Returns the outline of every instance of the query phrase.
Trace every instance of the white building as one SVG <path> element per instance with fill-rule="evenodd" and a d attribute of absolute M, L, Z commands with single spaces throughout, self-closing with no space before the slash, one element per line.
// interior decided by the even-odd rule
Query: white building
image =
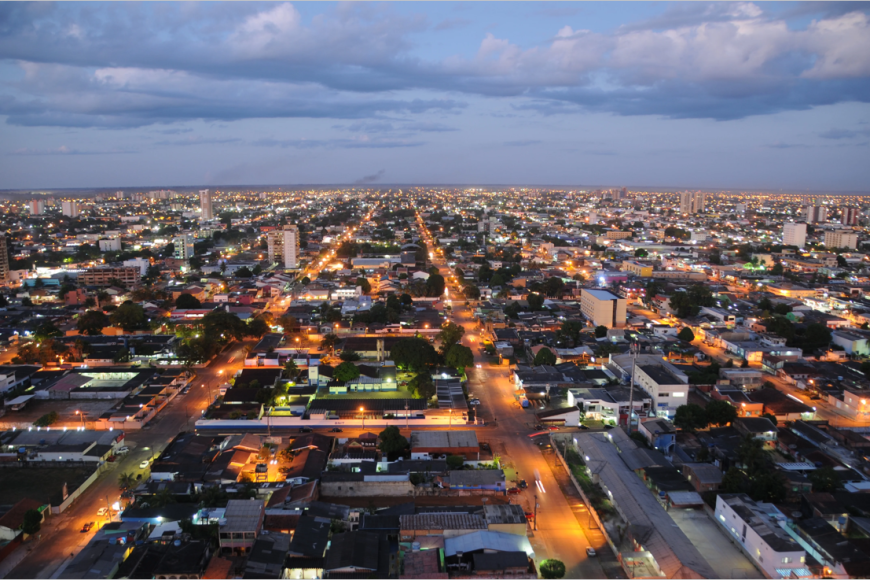
<path fill-rule="evenodd" d="M 635 384 L 649 394 L 653 402 L 653 408 L 657 417 L 672 418 L 679 406 L 687 404 L 689 387 L 687 376 L 668 363 L 661 360 L 661 364 L 637 364 L 635 370 Z"/>
<path fill-rule="evenodd" d="M 619 297 L 606 290 L 597 290 L 583 288 L 581 292 L 581 310 L 584 316 L 596 326 L 604 326 L 608 328 L 620 328 L 626 325 L 626 310 L 627 300 Z"/>
<path fill-rule="evenodd" d="M 783 225 L 783 245 L 796 246 L 799 248 L 803 248 L 806 242 L 807 224 L 805 223 L 787 223 Z"/>
<path fill-rule="evenodd" d="M 765 574 L 769 578 L 810 578 L 814 576 L 806 564 L 806 551 L 785 531 L 786 516 L 772 504 L 754 501 L 745 494 L 721 494 L 716 499 L 715 520 L 725 528 L 727 534 L 742 547 L 744 551 Z"/>
<path fill-rule="evenodd" d="M 174 252 L 173 258 L 186 261 L 193 257 L 194 253 L 194 245 L 191 236 L 187 234 L 184 234 L 173 238 Z"/>
<path fill-rule="evenodd" d="M 701 213 L 705 211 L 706 193 L 698 191 L 694 192 L 689 192 L 687 191 L 680 194 L 680 213 L 682 214 Z"/>
<path fill-rule="evenodd" d="M 295 225 L 285 225 L 283 229 L 283 255 L 284 267 L 288 269 L 296 269 L 299 265 L 299 228 Z"/>
<path fill-rule="evenodd" d="M 123 263 L 124 266 L 133 267 L 139 268 L 141 276 L 145 276 L 147 274 L 147 270 L 150 265 L 150 261 L 146 259 L 142 258 L 134 258 L 129 260 L 125 260 Z"/>
<path fill-rule="evenodd" d="M 103 252 L 117 251 L 121 251 L 121 242 L 120 238 L 106 238 L 98 240 L 99 250 Z"/>
<path fill-rule="evenodd" d="M 62 215 L 73 218 L 77 217 L 79 214 L 79 203 L 76 201 L 62 201 Z"/>
<path fill-rule="evenodd" d="M 824 223 L 827 219 L 827 208 L 823 206 L 818 206 L 810 205 L 805 208 L 804 215 L 805 221 L 808 223 Z"/>
<path fill-rule="evenodd" d="M 828 248 L 841 248 L 856 249 L 858 241 L 858 234 L 851 231 L 836 230 L 832 231 L 826 231 L 824 237 L 824 245 Z"/>
<path fill-rule="evenodd" d="M 41 200 L 32 200 L 29 204 L 30 215 L 43 215 L 45 212 L 45 201 Z"/>
<path fill-rule="evenodd" d="M 204 189 L 199 192 L 201 211 L 201 219 L 204 221 L 213 220 L 214 218 L 211 193 L 209 189 Z"/>

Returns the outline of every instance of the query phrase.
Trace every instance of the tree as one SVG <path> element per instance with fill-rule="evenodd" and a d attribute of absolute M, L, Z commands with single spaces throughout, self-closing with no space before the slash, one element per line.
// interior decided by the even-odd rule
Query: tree
<path fill-rule="evenodd" d="M 804 345 L 809 348 L 822 348 L 826 347 L 830 344 L 832 336 L 831 331 L 825 324 L 819 323 L 812 323 L 807 325 L 803 338 Z"/>
<path fill-rule="evenodd" d="M 346 349 L 341 352 L 340 357 L 341 361 L 350 362 L 359 361 L 361 357 L 358 353 L 352 350 Z"/>
<path fill-rule="evenodd" d="M 842 487 L 841 481 L 836 471 L 830 466 L 823 466 L 809 473 L 807 477 L 812 484 L 812 492 L 830 492 Z"/>
<path fill-rule="evenodd" d="M 708 424 L 707 416 L 704 409 L 698 405 L 694 404 L 680 405 L 676 410 L 673 422 L 674 426 L 683 430 L 692 431 L 705 428 Z"/>
<path fill-rule="evenodd" d="M 548 347 L 542 347 L 538 352 L 535 357 L 533 364 L 536 366 L 545 365 L 552 365 L 556 364 L 557 359 L 555 354 Z"/>
<path fill-rule="evenodd" d="M 338 336 L 332 333 L 325 334 L 321 342 L 319 347 L 323 350 L 329 349 L 331 352 L 334 351 L 335 346 L 338 341 Z"/>
<path fill-rule="evenodd" d="M 267 321 L 262 316 L 258 316 L 251 320 L 247 325 L 246 334 L 251 337 L 260 338 L 270 331 L 270 327 Z"/>
<path fill-rule="evenodd" d="M 720 426 L 726 425 L 734 421 L 737 417 L 737 411 L 735 407 L 726 401 L 722 400 L 714 400 L 707 404 L 704 410 L 709 424 Z"/>
<path fill-rule="evenodd" d="M 143 307 L 127 300 L 114 311 L 109 318 L 113 325 L 119 326 L 126 332 L 130 332 L 147 327 L 147 319 Z"/>
<path fill-rule="evenodd" d="M 23 533 L 31 536 L 40 531 L 43 518 L 43 514 L 39 511 L 35 509 L 30 509 L 25 512 L 21 528 Z"/>
<path fill-rule="evenodd" d="M 602 338 L 607 336 L 607 332 L 608 330 L 606 326 L 600 325 L 594 329 L 595 337 L 598 338 Z"/>
<path fill-rule="evenodd" d="M 462 468 L 465 462 L 465 457 L 461 455 L 448 455 L 446 458 L 446 463 L 449 470 L 458 470 Z"/>
<path fill-rule="evenodd" d="M 37 419 L 33 424 L 39 427 L 46 427 L 51 425 L 57 422 L 59 418 L 57 411 L 52 411 Z"/>
<path fill-rule="evenodd" d="M 731 467 L 724 475 L 719 489 L 721 492 L 730 493 L 738 493 L 742 489 L 745 477 L 742 471 L 735 467 Z"/>
<path fill-rule="evenodd" d="M 539 311 L 543 309 L 544 297 L 540 294 L 532 292 L 527 297 L 527 301 L 531 312 Z"/>
<path fill-rule="evenodd" d="M 422 372 L 417 374 L 414 378 L 409 381 L 408 385 L 409 389 L 416 397 L 427 401 L 433 397 L 436 393 L 436 388 L 431 376 L 428 372 Z"/>
<path fill-rule="evenodd" d="M 334 379 L 345 382 L 358 378 L 361 374 L 357 366 L 350 362 L 343 362 L 337 366 L 334 371 Z"/>
<path fill-rule="evenodd" d="M 413 372 L 421 372 L 438 363 L 438 355 L 433 346 L 424 339 L 416 337 L 401 338 L 393 345 L 390 355 L 396 364 L 401 368 L 407 369 Z"/>
<path fill-rule="evenodd" d="M 51 320 L 47 320 L 37 327 L 34 333 L 34 337 L 38 342 L 42 342 L 52 338 L 61 337 L 63 334 Z"/>
<path fill-rule="evenodd" d="M 635 257 L 640 258 L 645 258 L 649 255 L 647 250 L 643 248 L 640 248 L 635 251 Z"/>
<path fill-rule="evenodd" d="M 463 292 L 466 298 L 470 300 L 478 300 L 481 294 L 480 290 L 477 286 L 473 285 L 468 285 L 464 287 Z"/>
<path fill-rule="evenodd" d="M 445 358 L 445 364 L 456 369 L 461 373 L 467 367 L 474 365 L 474 356 L 472 351 L 470 348 L 460 344 L 453 344 L 446 353 Z"/>
<path fill-rule="evenodd" d="M 761 417 L 766 418 L 771 421 L 771 422 L 775 427 L 778 423 L 778 420 L 775 415 L 774 415 L 770 413 L 765 413 L 761 415 Z"/>
<path fill-rule="evenodd" d="M 32 307 L 33 305 L 32 300 L 28 297 L 24 297 L 21 302 L 23 307 Z"/>
<path fill-rule="evenodd" d="M 123 473 L 118 476 L 118 485 L 120 489 L 125 490 L 131 488 L 135 483 L 135 479 L 132 473 Z"/>
<path fill-rule="evenodd" d="M 293 359 L 288 359 L 284 364 L 282 373 L 284 378 L 290 379 L 294 378 L 298 375 L 299 371 L 298 366 Z"/>
<path fill-rule="evenodd" d="M 202 304 L 201 301 L 191 294 L 187 293 L 183 293 L 175 300 L 176 308 L 181 309 L 195 309 L 200 308 Z"/>
<path fill-rule="evenodd" d="M 380 440 L 379 447 L 381 452 L 387 455 L 388 461 L 394 461 L 409 448 L 408 440 L 401 434 L 398 427 L 394 426 L 387 426 L 379 435 Z"/>
<path fill-rule="evenodd" d="M 441 330 L 436 337 L 437 339 L 441 341 L 441 350 L 442 354 L 446 354 L 453 345 L 459 343 L 465 332 L 465 328 L 452 322 L 448 322 Z"/>
<path fill-rule="evenodd" d="M 444 294 L 445 284 L 444 277 L 436 273 L 430 275 L 426 282 L 426 295 L 429 297 L 437 297 Z"/>
<path fill-rule="evenodd" d="M 775 276 L 782 276 L 784 271 L 784 267 L 781 263 L 777 263 L 771 268 L 770 273 Z"/>
<path fill-rule="evenodd" d="M 242 340 L 246 334 L 246 325 L 236 314 L 228 312 L 224 310 L 216 310 L 205 315 L 201 320 L 203 332 L 217 340 L 228 340 L 233 339 L 238 340 Z"/>
<path fill-rule="evenodd" d="M 360 287 L 363 293 L 363 294 L 367 295 L 371 293 L 372 287 L 370 283 L 367 278 L 363 277 L 358 277 L 356 280 L 356 285 Z"/>
<path fill-rule="evenodd" d="M 109 326 L 109 317 L 104 314 L 101 310 L 89 310 L 81 315 L 76 322 L 76 327 L 78 331 L 89 336 L 98 336 L 102 334 L 105 327 Z"/>
<path fill-rule="evenodd" d="M 540 573 L 542 578 L 547 579 L 559 579 L 564 578 L 566 571 L 565 565 L 562 561 L 554 559 L 546 559 L 540 565 Z"/>
<path fill-rule="evenodd" d="M 690 343 L 695 340 L 695 336 L 693 332 L 690 327 L 687 326 L 682 328 L 677 337 L 680 340 L 684 342 Z"/>

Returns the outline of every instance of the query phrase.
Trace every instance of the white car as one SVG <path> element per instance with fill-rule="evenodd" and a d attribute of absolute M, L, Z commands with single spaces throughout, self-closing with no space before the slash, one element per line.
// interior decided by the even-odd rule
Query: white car
<path fill-rule="evenodd" d="M 148 460 L 145 460 L 139 464 L 139 468 L 141 469 L 145 469 L 149 468 L 150 464 Z"/>
<path fill-rule="evenodd" d="M 125 446 L 122 446 L 116 450 L 116 454 L 125 454 L 129 452 L 130 451 L 129 447 Z"/>
<path fill-rule="evenodd" d="M 469 403 L 470 405 L 475 406 L 482 404 L 481 403 L 479 399 L 473 399 L 469 401 Z"/>
<path fill-rule="evenodd" d="M 108 511 L 109 510 L 105 507 L 100 507 L 97 513 L 98 516 L 105 516 Z"/>

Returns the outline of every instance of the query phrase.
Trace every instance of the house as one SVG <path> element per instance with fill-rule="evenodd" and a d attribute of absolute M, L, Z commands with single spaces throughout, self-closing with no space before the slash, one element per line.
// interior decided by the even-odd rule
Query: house
<path fill-rule="evenodd" d="M 433 431 L 412 431 L 409 438 L 411 455 L 411 459 L 431 459 L 438 455 L 462 455 L 470 459 L 479 459 L 480 448 L 476 432 L 472 430 L 443 430 Z"/>
<path fill-rule="evenodd" d="M 768 578 L 810 578 L 815 576 L 807 567 L 805 550 L 784 530 L 780 523 L 787 521 L 787 517 L 772 504 L 754 501 L 745 494 L 721 494 L 716 498 L 715 519 L 724 529 L 729 537 L 741 546 L 743 550 L 758 568 L 762 570 Z"/>
<path fill-rule="evenodd" d="M 224 514 L 224 521 L 219 530 L 219 544 L 222 554 L 247 554 L 253 547 L 257 537 L 263 525 L 265 514 L 265 501 L 253 499 L 247 500 L 229 500 Z"/>
<path fill-rule="evenodd" d="M 688 395 L 688 381 L 686 375 L 679 371 L 671 364 L 662 361 L 663 364 L 647 364 L 637 365 L 635 371 L 635 384 L 648 393 L 653 400 L 653 405 L 656 416 L 666 418 L 674 417 L 677 407 L 686 404 Z"/>
<path fill-rule="evenodd" d="M 0 542 L 9 542 L 22 535 L 21 527 L 24 522 L 24 516 L 30 509 L 39 510 L 44 506 L 44 502 L 26 498 L 20 500 L 4 513 L 0 517 Z"/>
<path fill-rule="evenodd" d="M 291 539 L 291 534 L 271 532 L 267 534 L 261 534 L 256 540 L 245 565 L 244 578 L 283 578 L 285 562 L 290 547 Z"/>
<path fill-rule="evenodd" d="M 390 548 L 386 538 L 381 535 L 360 531 L 333 534 L 331 542 L 325 558 L 324 569 L 324 578 L 346 578 L 349 574 L 353 577 L 364 577 L 385 578 L 389 577 Z"/>
<path fill-rule="evenodd" d="M 399 515 L 400 535 L 400 541 L 412 541 L 419 537 L 435 536 L 445 538 L 461 536 L 479 530 L 487 530 L 487 520 L 479 514 L 470 514 L 466 512 L 438 512 L 436 513 L 424 513 L 403 515 Z"/>
<path fill-rule="evenodd" d="M 671 422 L 665 419 L 657 418 L 652 419 L 642 419 L 638 428 L 638 432 L 645 437 L 651 447 L 660 451 L 666 456 L 670 457 L 673 454 L 676 441 L 676 430 Z"/>
<path fill-rule="evenodd" d="M 706 491 L 716 491 L 719 487 L 721 483 L 723 475 L 721 470 L 715 465 L 708 463 L 684 463 L 680 465 L 683 475 L 699 494 Z"/>
<path fill-rule="evenodd" d="M 754 438 L 762 441 L 765 449 L 770 450 L 775 448 L 777 437 L 777 427 L 766 417 L 739 417 L 733 421 L 733 427 L 742 435 L 750 435 Z"/>
<path fill-rule="evenodd" d="M 505 491 L 506 487 L 505 473 L 499 469 L 483 469 L 481 470 L 459 470 L 449 471 L 447 476 L 440 479 L 451 489 L 468 489 L 501 491 Z"/>

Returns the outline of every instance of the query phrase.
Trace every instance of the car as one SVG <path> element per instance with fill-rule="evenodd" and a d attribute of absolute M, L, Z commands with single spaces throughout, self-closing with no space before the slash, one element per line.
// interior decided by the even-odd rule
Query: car
<path fill-rule="evenodd" d="M 107 514 L 108 510 L 108 508 L 104 507 L 100 507 L 97 513 L 98 516 L 103 516 Z"/>
<path fill-rule="evenodd" d="M 579 424 L 579 428 L 582 430 L 588 430 L 589 428 L 589 427 L 583 424 Z"/>
<path fill-rule="evenodd" d="M 344 431 L 342 429 L 338 427 L 335 427 L 331 429 L 331 432 L 339 433 Z"/>
<path fill-rule="evenodd" d="M 88 532 L 92 529 L 95 524 L 94 522 L 86 522 L 82 527 L 80 531 L 82 533 L 86 533 Z"/>
<path fill-rule="evenodd" d="M 512 487 L 507 490 L 507 493 L 513 495 L 521 493 L 521 492 L 520 488 L 516 487 Z"/>
<path fill-rule="evenodd" d="M 130 451 L 129 447 L 125 446 L 122 446 L 117 449 L 115 453 L 117 455 L 125 454 L 129 452 Z"/>
<path fill-rule="evenodd" d="M 551 431 L 556 431 L 560 428 L 558 426 L 552 425 L 547 428 Z"/>
<path fill-rule="evenodd" d="M 145 469 L 149 468 L 150 464 L 149 460 L 145 460 L 140 463 L 139 466 L 140 469 Z"/>
<path fill-rule="evenodd" d="M 614 428 L 614 426 L 610 424 L 605 424 L 604 427 L 605 430 L 609 430 Z"/>
<path fill-rule="evenodd" d="M 307 433 L 312 432 L 312 428 L 308 427 L 300 427 L 299 430 L 300 433 Z"/>
<path fill-rule="evenodd" d="M 534 513 L 532 512 L 525 512 L 524 514 L 527 519 L 534 519 L 535 517 Z"/>
<path fill-rule="evenodd" d="M 469 404 L 474 406 L 482 404 L 481 403 L 479 399 L 471 399 L 469 402 Z"/>
<path fill-rule="evenodd" d="M 525 479 L 521 480 L 520 481 L 518 485 L 520 487 L 518 488 L 525 489 L 529 486 L 528 485 Z"/>
<path fill-rule="evenodd" d="M 124 499 L 128 499 L 133 497 L 133 491 L 128 489 L 122 492 L 120 497 Z"/>
<path fill-rule="evenodd" d="M 536 430 L 541 431 L 539 430 L 543 430 L 546 428 L 541 424 L 536 424 L 534 428 Z"/>
<path fill-rule="evenodd" d="M 594 548 L 590 547 L 589 546 L 586 550 L 587 556 L 592 557 L 598 556 Z"/>

